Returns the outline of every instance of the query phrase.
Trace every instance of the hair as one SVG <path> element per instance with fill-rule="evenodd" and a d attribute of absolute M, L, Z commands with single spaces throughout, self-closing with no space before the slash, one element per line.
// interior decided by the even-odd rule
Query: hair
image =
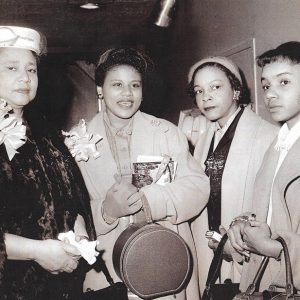
<path fill-rule="evenodd" d="M 289 41 L 291 42 L 287 42 L 280 45 L 276 48 L 265 52 L 259 56 L 257 58 L 257 62 L 258 66 L 263 68 L 265 65 L 279 61 L 288 61 L 294 64 L 300 64 L 300 42 L 294 41 Z"/>
<path fill-rule="evenodd" d="M 188 93 L 194 100 L 195 102 L 196 95 L 195 97 L 194 86 L 194 81 L 196 74 L 199 70 L 203 69 L 206 67 L 212 67 L 216 68 L 220 70 L 225 74 L 229 81 L 231 86 L 232 90 L 241 92 L 239 94 L 239 99 L 237 102 L 238 105 L 251 103 L 250 102 L 250 100 L 249 91 L 245 83 L 240 81 L 230 70 L 221 64 L 214 62 L 206 62 L 196 68 L 192 76 L 192 78 L 189 84 L 188 85 Z"/>
<path fill-rule="evenodd" d="M 95 75 L 95 79 L 96 85 L 101 86 L 103 85 L 106 75 L 109 70 L 115 66 L 122 65 L 126 65 L 131 66 L 137 70 L 141 74 L 143 82 L 144 81 L 148 73 L 152 72 L 154 68 L 154 63 L 147 55 L 143 54 L 132 48 L 114 48 L 108 50 L 101 55 L 100 56 L 98 62 L 96 66 Z"/>

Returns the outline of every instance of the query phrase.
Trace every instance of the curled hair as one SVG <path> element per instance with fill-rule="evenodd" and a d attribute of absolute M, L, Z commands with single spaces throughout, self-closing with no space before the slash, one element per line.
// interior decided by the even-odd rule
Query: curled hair
<path fill-rule="evenodd" d="M 249 91 L 245 83 L 240 82 L 240 80 L 227 68 L 221 64 L 214 62 L 206 62 L 196 68 L 192 76 L 192 78 L 189 84 L 188 85 L 188 95 L 192 97 L 195 101 L 196 96 L 194 90 L 194 80 L 197 72 L 202 69 L 206 67 L 214 67 L 220 70 L 225 74 L 229 81 L 231 86 L 232 90 L 240 92 L 239 93 L 239 100 L 237 101 L 238 105 L 251 103 L 250 102 L 250 100 Z"/>
<path fill-rule="evenodd" d="M 295 41 L 291 41 L 282 44 L 276 48 L 265 52 L 264 53 L 257 57 L 257 63 L 259 67 L 263 67 L 268 64 L 279 61 L 284 61 L 286 60 L 291 62 L 295 64 L 300 64 L 300 42 Z"/>
<path fill-rule="evenodd" d="M 103 85 L 105 77 L 107 73 L 112 67 L 120 65 L 127 65 L 131 66 L 137 70 L 141 74 L 143 81 L 148 73 L 153 71 L 154 67 L 153 61 L 146 55 L 141 53 L 136 50 L 132 48 L 114 48 L 108 50 L 101 55 L 96 66 L 95 75 L 95 79 L 96 85 L 101 86 Z"/>

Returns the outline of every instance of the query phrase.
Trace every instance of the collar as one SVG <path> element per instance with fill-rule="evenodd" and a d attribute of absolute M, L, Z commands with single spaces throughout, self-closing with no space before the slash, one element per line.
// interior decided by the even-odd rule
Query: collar
<path fill-rule="evenodd" d="M 133 118 L 130 119 L 129 123 L 120 128 L 116 128 L 112 126 L 108 116 L 106 111 L 105 113 L 104 111 L 103 118 L 106 125 L 110 130 L 111 132 L 114 136 L 116 135 L 121 136 L 128 135 L 132 135 L 133 122 Z"/>
<path fill-rule="evenodd" d="M 279 151 L 284 150 L 289 151 L 290 149 L 296 141 L 300 136 L 300 121 L 299 121 L 290 129 L 288 128 L 287 123 L 283 123 L 285 124 L 280 128 L 278 135 L 277 141 L 274 147 L 277 151 Z"/>
<path fill-rule="evenodd" d="M 223 127 L 220 127 L 219 123 L 217 122 L 215 122 L 215 131 L 219 131 L 221 133 L 225 133 L 239 112 L 240 112 L 241 108 L 242 107 L 238 107 L 236 111 L 232 114 Z"/>

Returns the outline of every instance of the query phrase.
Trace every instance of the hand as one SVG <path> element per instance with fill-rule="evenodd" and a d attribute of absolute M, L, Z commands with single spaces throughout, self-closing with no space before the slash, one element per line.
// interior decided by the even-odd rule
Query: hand
<path fill-rule="evenodd" d="M 244 233 L 243 237 L 244 243 L 243 248 L 255 253 L 266 256 L 277 258 L 281 250 L 281 244 L 277 241 L 271 238 L 271 231 L 267 223 L 256 221 L 250 221 L 245 225 L 244 229 Z"/>
<path fill-rule="evenodd" d="M 142 205 L 141 199 L 144 195 L 140 192 L 138 190 L 135 186 L 127 182 L 123 179 L 117 180 L 120 179 L 115 176 L 117 181 L 108 191 L 105 199 L 103 202 L 102 206 L 104 213 L 108 216 L 116 219 L 125 216 L 134 214 L 141 209 Z"/>
<path fill-rule="evenodd" d="M 232 261 L 233 259 L 238 262 L 241 262 L 243 258 L 242 257 L 232 246 L 229 240 L 225 243 L 223 250 L 223 258 L 227 261 Z M 210 240 L 208 244 L 209 247 L 215 251 L 219 243 L 219 242 L 212 240 Z M 221 225 L 219 228 L 220 233 L 223 237 L 227 232 L 226 229 Z"/>
<path fill-rule="evenodd" d="M 231 245 L 238 253 L 243 254 L 244 249 L 245 250 L 244 246 L 245 246 L 243 238 L 244 230 L 245 227 L 247 223 L 243 221 L 235 221 L 229 228 L 227 234 L 228 232 L 228 237 L 230 241 Z"/>
<path fill-rule="evenodd" d="M 39 241 L 38 247 L 36 247 L 36 251 L 34 254 L 34 260 L 42 267 L 46 270 L 53 274 L 57 274 L 61 272 L 66 272 L 71 273 L 77 268 L 80 255 L 79 251 L 75 247 L 71 245 L 67 242 L 63 242 L 56 240 L 48 239 Z"/>

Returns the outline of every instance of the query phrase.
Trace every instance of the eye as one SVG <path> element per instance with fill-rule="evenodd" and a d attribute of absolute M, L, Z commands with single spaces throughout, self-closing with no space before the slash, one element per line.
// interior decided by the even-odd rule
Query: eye
<path fill-rule="evenodd" d="M 33 74 L 36 74 L 37 73 L 37 69 L 35 68 L 32 68 L 28 69 L 29 72 Z"/>
<path fill-rule="evenodd" d="M 269 89 L 270 87 L 270 85 L 268 84 L 263 84 L 262 87 L 263 90 L 265 91 Z"/>
<path fill-rule="evenodd" d="M 283 79 L 283 80 L 280 81 L 280 85 L 283 86 L 287 85 L 287 83 L 288 85 L 290 81 L 288 80 Z"/>
<path fill-rule="evenodd" d="M 194 89 L 194 93 L 195 95 L 199 95 L 203 94 L 203 91 L 199 89 L 195 90 Z"/>
<path fill-rule="evenodd" d="M 133 83 L 132 86 L 134 88 L 140 88 L 141 86 L 141 84 L 139 83 Z"/>
<path fill-rule="evenodd" d="M 211 88 L 213 90 L 217 90 L 222 86 L 218 85 L 212 85 Z"/>
<path fill-rule="evenodd" d="M 116 82 L 112 84 L 114 85 L 112 86 L 116 87 L 120 87 L 123 85 L 119 82 Z"/>
<path fill-rule="evenodd" d="M 15 71 L 18 69 L 16 67 L 12 66 L 8 66 L 7 68 L 11 71 Z"/>

